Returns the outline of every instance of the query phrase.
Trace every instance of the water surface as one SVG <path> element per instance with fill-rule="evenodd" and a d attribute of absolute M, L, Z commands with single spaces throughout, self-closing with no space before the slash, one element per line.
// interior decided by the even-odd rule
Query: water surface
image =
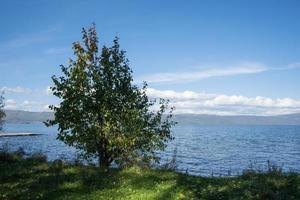
<path fill-rule="evenodd" d="M 300 126 L 239 126 L 235 125 L 225 126 L 209 126 L 186 124 L 178 124 L 173 130 L 173 134 L 176 138 L 168 147 L 165 152 L 161 152 L 162 163 L 171 160 L 174 153 L 174 149 L 177 149 L 176 157 L 178 170 L 183 172 L 187 171 L 191 174 L 200 175 L 234 175 L 240 173 L 254 164 L 257 169 L 266 165 L 267 159 L 279 166 L 282 166 L 285 171 L 290 170 L 300 172 Z M 6 132 L 29 132 L 42 134 L 44 135 L 21 137 L 0 137 L 0 148 L 6 147 L 10 150 L 15 150 L 21 147 L 28 153 L 31 153 L 39 151 L 47 155 L 49 160 L 60 159 L 72 160 L 77 157 L 78 152 L 74 149 L 67 146 L 56 139 L 56 127 L 47 128 L 41 123 L 34 123 L 32 124 L 6 124 L 5 129 Z"/>

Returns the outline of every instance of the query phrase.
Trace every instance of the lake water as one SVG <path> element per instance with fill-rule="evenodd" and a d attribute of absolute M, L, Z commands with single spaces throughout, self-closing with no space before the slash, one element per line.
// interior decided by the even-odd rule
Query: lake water
<path fill-rule="evenodd" d="M 235 175 L 240 173 L 254 164 L 255 168 L 261 168 L 265 167 L 268 160 L 278 166 L 282 166 L 283 170 L 300 172 L 300 126 L 230 126 L 209 126 L 186 124 L 178 124 L 173 130 L 173 135 L 175 136 L 175 140 L 171 142 L 166 151 L 160 153 L 163 163 L 172 159 L 175 147 L 177 149 L 176 158 L 178 170 L 183 172 L 187 171 L 191 174 L 208 176 L 209 175 Z M 77 157 L 77 152 L 56 139 L 57 132 L 55 127 L 47 128 L 41 123 L 36 123 L 32 124 L 6 124 L 5 129 L 6 132 L 26 132 L 39 133 L 44 135 L 21 137 L 0 137 L 0 148 L 5 147 L 12 151 L 22 147 L 28 153 L 41 152 L 47 155 L 49 160 L 60 159 L 72 160 Z"/>

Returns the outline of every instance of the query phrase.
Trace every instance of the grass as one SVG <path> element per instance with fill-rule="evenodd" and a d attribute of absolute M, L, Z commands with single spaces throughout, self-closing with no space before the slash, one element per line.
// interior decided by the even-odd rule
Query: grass
<path fill-rule="evenodd" d="M 168 170 L 144 169 L 134 167 L 120 170 L 116 169 L 112 169 L 109 171 L 102 170 L 94 166 L 77 166 L 63 163 L 62 161 L 48 162 L 44 156 L 37 154 L 25 159 L 21 153 L 12 153 L 0 152 L 0 200 L 9 200 L 26 199 L 30 200 L 39 199 L 68 199 L 73 200 L 80 199 L 140 199 L 144 200 L 149 199 L 212 199 L 212 200 L 225 199 L 300 199 L 300 175 L 295 173 L 284 174 L 279 170 L 274 170 L 264 173 L 259 173 L 252 171 L 245 173 L 238 177 L 227 177 L 217 178 L 193 176 L 183 174 Z"/>

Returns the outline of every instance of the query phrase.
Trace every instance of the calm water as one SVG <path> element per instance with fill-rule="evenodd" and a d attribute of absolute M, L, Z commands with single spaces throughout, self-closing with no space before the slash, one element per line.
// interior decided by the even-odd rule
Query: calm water
<path fill-rule="evenodd" d="M 227 175 L 229 170 L 232 175 L 240 173 L 254 163 L 256 168 L 261 168 L 266 165 L 266 161 L 269 160 L 278 166 L 282 166 L 285 171 L 291 170 L 300 172 L 300 126 L 204 126 L 184 124 L 179 124 L 174 129 L 173 133 L 176 139 L 170 144 L 166 151 L 161 153 L 163 163 L 171 159 L 174 153 L 174 149 L 177 148 L 177 164 L 179 172 L 188 170 L 189 174 L 204 175 Z M 28 153 L 40 151 L 46 154 L 50 160 L 61 158 L 69 160 L 76 158 L 77 152 L 56 139 L 56 127 L 48 128 L 39 122 L 34 124 L 6 124 L 5 129 L 6 132 L 25 132 L 40 133 L 44 135 L 28 137 L 0 137 L 0 148 L 5 146 L 11 150 L 15 150 L 21 147 Z"/>

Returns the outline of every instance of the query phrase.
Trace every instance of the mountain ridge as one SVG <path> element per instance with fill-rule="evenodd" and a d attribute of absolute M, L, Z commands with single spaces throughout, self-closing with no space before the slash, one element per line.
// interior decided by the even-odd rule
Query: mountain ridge
<path fill-rule="evenodd" d="M 266 116 L 244 115 L 231 115 L 233 116 L 228 115 L 224 116 L 220 115 L 196 114 L 174 114 L 174 120 L 180 123 L 187 124 L 210 125 L 300 125 L 300 113 L 295 114 L 290 114 L 271 116 Z M 35 112 L 19 110 L 4 110 L 6 114 L 5 122 L 10 123 L 26 123 L 43 122 L 49 119 L 53 119 L 55 113 L 51 112 Z"/>

